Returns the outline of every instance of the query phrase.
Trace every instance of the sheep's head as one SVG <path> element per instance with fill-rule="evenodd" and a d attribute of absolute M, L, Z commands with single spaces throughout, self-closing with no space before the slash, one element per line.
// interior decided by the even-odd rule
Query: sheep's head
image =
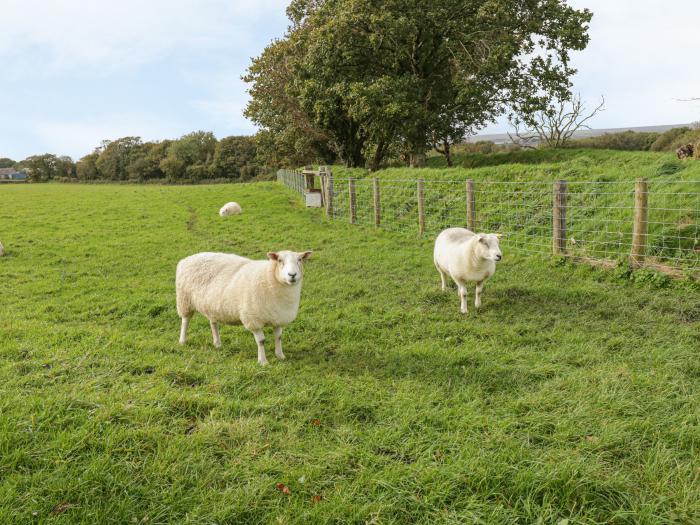
<path fill-rule="evenodd" d="M 485 234 L 481 233 L 477 234 L 476 253 L 480 258 L 496 262 L 501 260 L 502 254 L 499 244 L 500 234 Z"/>
<path fill-rule="evenodd" d="M 290 285 L 296 285 L 302 282 L 303 274 L 303 261 L 309 257 L 312 253 L 311 251 L 300 252 L 284 251 L 278 252 L 270 252 L 267 254 L 269 259 L 275 262 L 275 277 L 280 283 Z"/>

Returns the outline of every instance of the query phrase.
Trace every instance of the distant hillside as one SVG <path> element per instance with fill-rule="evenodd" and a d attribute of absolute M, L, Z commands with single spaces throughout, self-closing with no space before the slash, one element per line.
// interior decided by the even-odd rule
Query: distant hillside
<path fill-rule="evenodd" d="M 619 133 L 627 131 L 642 132 L 651 132 L 662 133 L 674 128 L 691 127 L 691 124 L 678 124 L 674 125 L 663 125 L 651 126 L 629 127 L 601 129 L 580 130 L 573 135 L 575 139 L 589 138 L 613 133 Z M 468 137 L 465 142 L 470 143 L 481 141 L 490 141 L 499 144 L 508 144 L 512 142 L 507 133 L 499 133 L 497 134 L 481 134 Z"/>

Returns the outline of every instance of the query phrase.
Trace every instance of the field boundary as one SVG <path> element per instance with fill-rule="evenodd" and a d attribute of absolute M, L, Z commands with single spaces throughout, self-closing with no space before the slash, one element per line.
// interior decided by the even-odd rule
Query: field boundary
<path fill-rule="evenodd" d="M 351 178 L 335 178 L 327 167 L 320 170 L 278 170 L 277 180 L 304 198 L 306 193 L 320 190 L 314 187 L 318 181 L 325 211 L 328 218 L 395 231 L 434 235 L 446 227 L 461 226 L 473 230 L 502 233 L 504 248 L 526 253 L 569 257 L 610 267 L 626 261 L 634 268 L 653 268 L 676 277 L 700 275 L 700 180 L 572 181 L 514 181 L 422 179 L 387 179 L 379 177 Z"/>

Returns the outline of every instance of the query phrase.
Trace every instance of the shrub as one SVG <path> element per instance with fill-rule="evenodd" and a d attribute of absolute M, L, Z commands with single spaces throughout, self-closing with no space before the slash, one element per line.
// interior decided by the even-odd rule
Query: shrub
<path fill-rule="evenodd" d="M 680 127 L 671 129 L 661 134 L 651 146 L 651 151 L 667 151 L 674 150 L 677 149 L 670 146 L 681 136 L 691 129 L 687 127 Z"/>
<path fill-rule="evenodd" d="M 696 130 L 689 130 L 679 136 L 671 143 L 670 148 L 671 151 L 676 151 L 678 148 L 687 144 L 694 144 L 700 141 L 700 129 Z"/>
<path fill-rule="evenodd" d="M 652 145 L 658 140 L 660 134 L 653 132 L 642 132 L 627 131 L 619 133 L 609 133 L 599 136 L 580 139 L 570 141 L 566 146 L 569 148 L 583 148 L 604 149 L 634 151 L 648 151 Z"/>

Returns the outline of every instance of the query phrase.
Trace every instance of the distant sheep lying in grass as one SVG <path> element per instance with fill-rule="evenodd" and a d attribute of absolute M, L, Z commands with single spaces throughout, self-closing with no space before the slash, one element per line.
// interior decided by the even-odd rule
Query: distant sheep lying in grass
<path fill-rule="evenodd" d="M 242 213 L 242 208 L 238 203 L 234 202 L 228 202 L 220 209 L 219 214 L 222 217 L 226 216 L 235 215 Z"/>
<path fill-rule="evenodd" d="M 185 344 L 188 325 L 194 312 L 199 312 L 209 319 L 215 347 L 221 347 L 218 324 L 241 324 L 254 335 L 258 348 L 258 362 L 262 365 L 268 365 L 265 353 L 263 327 L 270 326 L 274 327 L 275 353 L 280 360 L 285 358 L 282 348 L 281 339 L 283 328 L 296 318 L 299 307 L 303 274 L 303 262 L 311 255 L 311 251 L 302 252 L 283 251 L 267 253 L 269 260 L 252 260 L 232 254 L 216 253 L 199 253 L 185 258 L 178 263 L 176 273 L 176 289 L 177 311 L 182 319 L 180 344 Z"/>
<path fill-rule="evenodd" d="M 495 274 L 496 262 L 501 260 L 502 254 L 499 245 L 500 234 L 476 234 L 469 230 L 462 228 L 450 228 L 441 232 L 436 239 L 434 250 L 434 263 L 441 277 L 442 290 L 446 290 L 446 278 L 448 274 L 457 285 L 461 303 L 460 309 L 462 313 L 467 314 L 467 282 L 476 282 L 475 305 L 477 309 L 481 306 L 481 293 L 483 289 L 484 282 Z"/>

